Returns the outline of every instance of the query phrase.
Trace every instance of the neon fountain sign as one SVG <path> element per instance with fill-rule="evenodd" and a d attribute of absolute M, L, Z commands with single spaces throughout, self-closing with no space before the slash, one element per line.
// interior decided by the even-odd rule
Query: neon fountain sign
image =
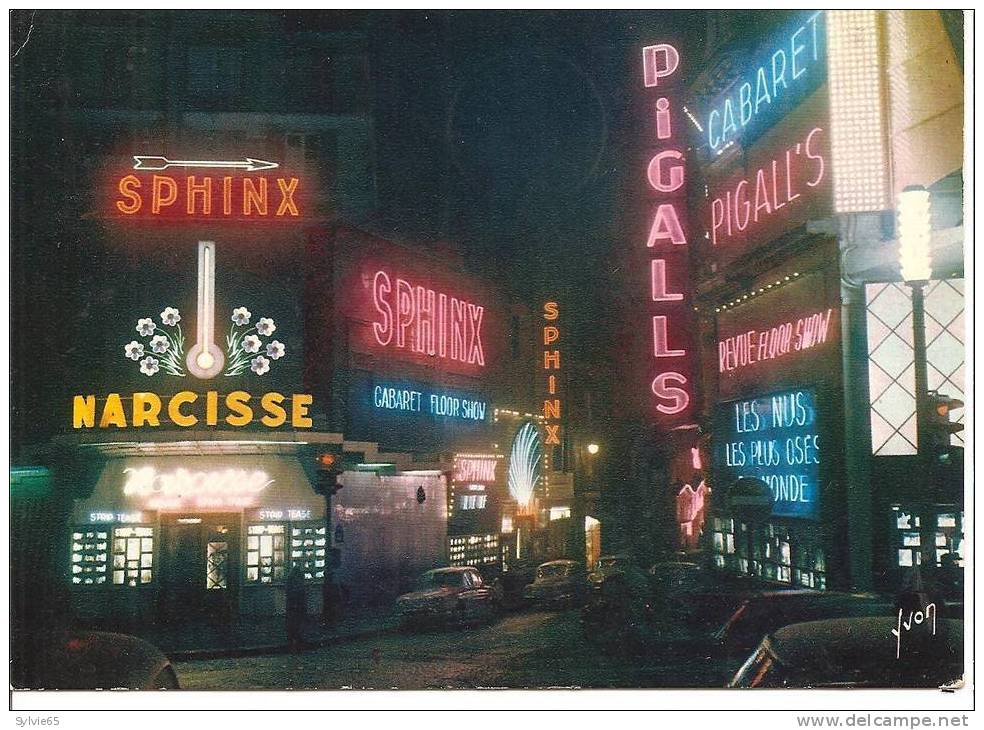
<path fill-rule="evenodd" d="M 253 505 L 258 494 L 275 481 L 263 471 L 231 468 L 207 471 L 194 471 L 183 468 L 161 473 L 151 466 L 136 468 L 126 467 L 123 474 L 128 476 L 122 492 L 126 496 L 146 498 L 146 507 L 154 509 L 185 509 L 191 507 L 248 507 Z"/>
<path fill-rule="evenodd" d="M 682 316 L 686 309 L 683 292 L 669 290 L 669 274 L 674 273 L 676 281 L 685 281 L 687 272 L 687 238 L 679 219 L 685 193 L 685 169 L 683 152 L 678 147 L 671 115 L 671 99 L 661 94 L 654 103 L 654 128 L 657 140 L 666 145 L 650 159 L 646 174 L 650 189 L 656 193 L 655 208 L 646 245 L 651 250 L 650 275 L 652 314 L 653 357 L 656 365 L 656 374 L 651 383 L 651 389 L 656 398 L 656 410 L 667 417 L 684 413 L 692 400 L 690 383 L 683 364 L 687 355 L 687 349 L 670 347 L 669 336 L 671 317 L 677 322 L 677 331 L 682 330 Z M 656 88 L 669 82 L 678 70 L 680 58 L 677 49 L 669 44 L 660 44 L 642 48 L 644 87 Z"/>
<path fill-rule="evenodd" d="M 392 279 L 386 271 L 378 270 L 373 277 L 372 291 L 376 317 L 372 324 L 373 335 L 380 346 L 397 348 L 450 360 L 484 367 L 485 363 L 481 332 L 484 307 L 410 282 L 402 278 Z"/>

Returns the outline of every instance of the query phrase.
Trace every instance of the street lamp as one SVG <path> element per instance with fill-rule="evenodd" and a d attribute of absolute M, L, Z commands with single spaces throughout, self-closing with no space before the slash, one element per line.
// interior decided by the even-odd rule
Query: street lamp
<path fill-rule="evenodd" d="M 917 435 L 917 449 L 920 459 L 926 458 L 928 451 L 928 429 L 927 396 L 928 392 L 925 329 L 924 288 L 932 275 L 930 204 L 929 192 L 923 186 L 907 186 L 898 198 L 897 223 L 897 236 L 899 243 L 899 260 L 902 278 L 911 289 L 913 310 L 912 315 Z"/>
<path fill-rule="evenodd" d="M 587 446 L 587 452 L 591 455 L 596 455 L 599 451 L 599 445 L 595 443 L 589 443 Z"/>

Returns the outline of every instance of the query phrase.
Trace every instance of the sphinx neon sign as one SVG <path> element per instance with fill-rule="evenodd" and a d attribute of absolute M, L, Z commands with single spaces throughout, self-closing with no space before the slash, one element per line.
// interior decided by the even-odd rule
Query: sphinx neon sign
<path fill-rule="evenodd" d="M 453 473 L 453 479 L 458 482 L 490 483 L 496 481 L 496 469 L 498 461 L 497 457 L 458 457 L 455 461 Z"/>
<path fill-rule="evenodd" d="M 376 315 L 371 327 L 375 340 L 380 346 L 408 350 L 412 352 L 484 367 L 485 359 L 482 340 L 483 306 L 410 282 L 403 278 L 393 278 L 385 271 L 379 270 L 373 275 L 372 292 Z"/>
<path fill-rule="evenodd" d="M 162 472 L 151 466 L 137 468 L 129 467 L 122 471 L 127 478 L 122 491 L 125 496 L 145 498 L 147 508 L 160 509 L 198 507 L 234 507 L 251 506 L 255 502 L 257 495 L 275 482 L 264 471 L 232 468 L 202 471 L 179 468 L 172 471 Z"/>
<path fill-rule="evenodd" d="M 657 371 L 649 386 L 656 397 L 655 409 L 666 417 L 684 413 L 692 401 L 690 380 L 685 372 L 687 349 L 670 344 L 671 323 L 676 323 L 678 332 L 683 329 L 682 318 L 686 309 L 683 291 L 673 291 L 670 282 L 671 278 L 678 282 L 687 280 L 686 233 L 680 220 L 685 194 L 685 169 L 683 152 L 678 146 L 672 115 L 671 98 L 660 93 L 653 105 L 655 138 L 665 146 L 651 157 L 646 170 L 646 177 L 651 191 L 656 193 L 646 246 L 650 251 L 650 300 L 652 304 L 652 353 Z M 644 87 L 654 88 L 671 83 L 679 68 L 680 57 L 676 47 L 665 43 L 642 48 Z"/>

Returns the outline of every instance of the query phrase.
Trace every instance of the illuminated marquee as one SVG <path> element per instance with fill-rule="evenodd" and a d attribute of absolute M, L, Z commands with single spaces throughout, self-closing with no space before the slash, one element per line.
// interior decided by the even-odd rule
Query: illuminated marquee
<path fill-rule="evenodd" d="M 124 400 L 119 393 L 109 393 L 102 401 L 102 408 L 98 409 L 96 395 L 75 395 L 73 399 L 73 428 L 135 428 L 160 426 L 162 413 L 166 413 L 167 419 L 175 426 L 189 428 L 198 425 L 217 426 L 220 421 L 220 401 L 223 407 L 222 422 L 232 427 L 245 427 L 257 420 L 257 411 L 263 414 L 258 419 L 261 424 L 272 429 L 290 423 L 291 428 L 311 428 L 313 424 L 307 410 L 314 400 L 310 394 L 295 394 L 290 397 L 289 412 L 285 402 L 288 396 L 275 392 L 268 392 L 259 397 L 259 407 L 256 411 L 250 404 L 254 399 L 250 393 L 243 391 L 233 391 L 221 398 L 217 391 L 208 391 L 203 395 L 190 391 L 180 391 L 166 400 L 154 393 L 140 392 L 131 394 L 129 410 L 124 404 Z"/>
<path fill-rule="evenodd" d="M 834 310 L 830 307 L 825 311 L 818 312 L 759 331 L 753 329 L 718 341 L 719 372 L 723 373 L 747 367 L 759 362 L 780 358 L 795 352 L 805 351 L 826 343 L 831 334 L 830 325 Z"/>
<path fill-rule="evenodd" d="M 546 302 L 544 305 L 543 318 L 548 323 L 543 326 L 543 368 L 547 375 L 547 383 L 546 392 L 549 397 L 544 399 L 543 406 L 544 427 L 546 432 L 544 445 L 560 445 L 561 441 L 559 433 L 561 425 L 561 400 L 558 393 L 557 373 L 561 368 L 561 354 L 556 345 L 550 350 L 551 345 L 560 340 L 560 330 L 556 323 L 559 317 L 559 308 L 557 302 Z"/>
<path fill-rule="evenodd" d="M 718 437 L 714 451 L 715 469 L 719 484 L 732 484 L 740 477 L 757 477 L 769 485 L 773 495 L 773 515 L 814 519 L 819 516 L 820 470 L 824 452 L 818 427 L 816 398 L 812 390 L 792 390 L 771 395 L 721 404 L 715 411 L 715 433 Z"/>
<path fill-rule="evenodd" d="M 231 468 L 209 471 L 197 471 L 181 468 L 166 472 L 159 472 L 153 466 L 123 469 L 127 478 L 123 490 L 124 496 L 143 498 L 147 507 L 153 509 L 180 509 L 192 507 L 234 507 L 249 506 L 255 503 L 257 495 L 274 482 L 264 471 Z"/>
<path fill-rule="evenodd" d="M 457 456 L 455 460 L 452 475 L 453 480 L 457 482 L 482 483 L 490 483 L 495 482 L 498 456 L 478 457 L 479 456 L 469 457 Z"/>
<path fill-rule="evenodd" d="M 376 343 L 381 346 L 407 350 L 412 352 L 473 365 L 485 366 L 482 338 L 483 306 L 414 283 L 399 277 L 393 278 L 385 271 L 379 270 L 373 275 L 372 292 L 376 316 L 372 324 L 372 330 Z"/>
<path fill-rule="evenodd" d="M 767 223 L 782 215 L 780 211 L 788 206 L 794 208 L 809 202 L 812 189 L 819 187 L 826 177 L 827 167 L 823 153 L 825 129 L 814 126 L 802 141 L 795 143 L 760 167 L 754 173 L 742 178 L 735 184 L 729 184 L 723 194 L 717 193 L 711 203 L 711 239 L 714 246 L 728 243 L 745 237 L 749 231 Z"/>
<path fill-rule="evenodd" d="M 686 187 L 683 140 L 678 137 L 673 120 L 671 98 L 658 88 L 674 82 L 680 63 L 679 51 L 673 46 L 665 43 L 642 48 L 644 87 L 660 90 L 651 105 L 652 129 L 661 148 L 651 156 L 645 173 L 650 194 L 655 194 L 650 206 L 652 214 L 645 246 L 649 251 L 649 299 L 651 306 L 652 355 L 655 372 L 649 388 L 656 397 L 655 408 L 665 425 L 668 417 L 685 418 L 692 400 L 692 387 L 689 375 L 688 351 L 680 341 L 680 333 L 688 330 L 688 308 L 683 291 L 673 289 L 670 281 L 686 282 L 688 278 L 687 234 L 681 220 L 684 211 Z"/>
<path fill-rule="evenodd" d="M 237 177 L 228 176 L 190 175 L 183 179 L 162 175 L 154 175 L 144 180 L 133 174 L 129 174 L 119 179 L 117 186 L 119 196 L 115 201 L 115 209 L 124 216 L 148 215 L 153 216 L 183 216 L 201 218 L 258 218 L 298 217 L 300 213 L 295 197 L 299 186 L 299 178 Z"/>
<path fill-rule="evenodd" d="M 753 58 L 746 71 L 738 81 L 712 103 L 706 115 L 704 128 L 711 151 L 721 152 L 732 143 L 740 139 L 747 145 L 764 130 L 771 126 L 810 93 L 817 89 L 827 76 L 825 15 L 821 10 L 804 17 L 800 16 L 762 48 Z"/>

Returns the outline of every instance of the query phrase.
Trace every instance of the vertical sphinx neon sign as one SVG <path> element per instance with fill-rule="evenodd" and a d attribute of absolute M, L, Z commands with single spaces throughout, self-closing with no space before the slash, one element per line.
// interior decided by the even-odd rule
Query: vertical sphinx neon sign
<path fill-rule="evenodd" d="M 679 117 L 667 88 L 679 79 L 680 55 L 674 46 L 664 43 L 642 48 L 643 82 L 647 92 L 647 116 L 650 121 L 647 134 L 655 134 L 655 144 L 646 169 L 647 190 L 651 219 L 645 244 L 649 257 L 649 295 L 652 335 L 651 393 L 655 396 L 654 405 L 660 425 L 670 427 L 682 424 L 690 415 L 693 391 L 688 336 L 693 330 L 687 292 L 689 288 L 689 258 L 686 222 L 686 183 L 683 131 L 676 122 Z"/>

